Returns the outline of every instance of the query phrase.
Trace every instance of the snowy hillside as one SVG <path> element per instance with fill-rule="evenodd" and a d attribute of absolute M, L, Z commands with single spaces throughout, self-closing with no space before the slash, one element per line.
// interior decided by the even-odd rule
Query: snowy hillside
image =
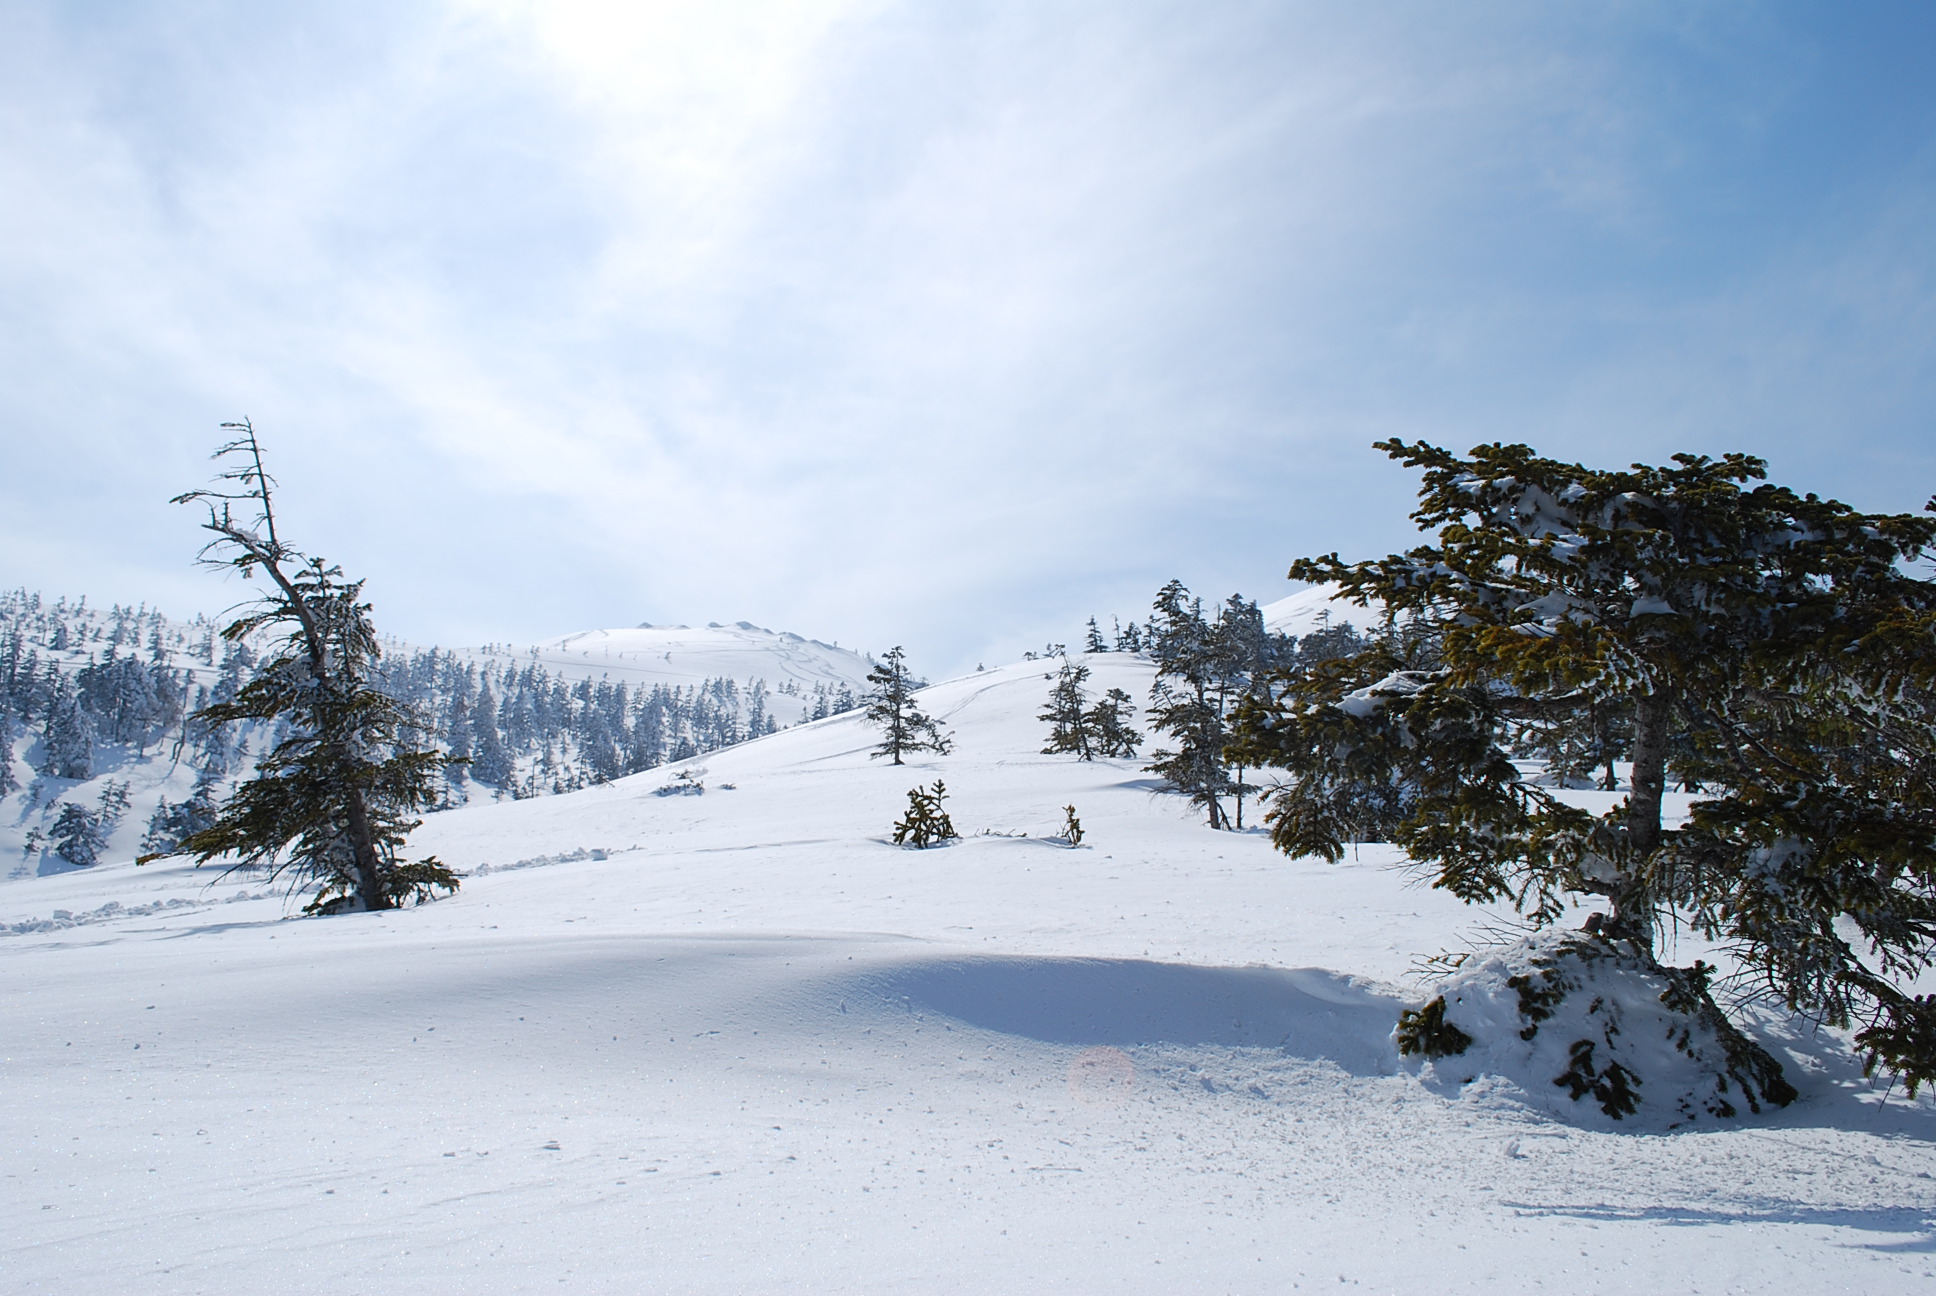
<path fill-rule="evenodd" d="M 920 699 L 955 735 L 953 754 L 897 768 L 867 758 L 874 736 L 853 713 L 790 729 L 688 761 L 704 793 L 660 796 L 682 769 L 669 766 L 563 796 L 477 806 L 431 816 L 412 844 L 470 874 L 457 896 L 416 910 L 304 920 L 255 880 L 113 863 L 0 888 L 7 1102 L 0 1109 L 0 1266 L 10 1290 L 81 1292 L 592 1291 L 1830 1292 L 1915 1290 L 1930 1285 L 1936 1232 L 1935 1111 L 1863 1083 L 1839 1039 L 1760 1019 L 1805 1097 L 1780 1114 L 1660 1136 L 1623 1132 L 1497 1076 L 1462 1084 L 1400 1061 L 1390 1039 L 1398 1009 L 1421 1000 L 1414 961 L 1462 943 L 1488 915 L 1412 885 L 1386 849 L 1368 847 L 1337 865 L 1278 857 L 1259 833 L 1211 833 L 1132 762 L 1041 756 L 1045 665 L 1027 662 L 934 685 Z M 961 842 L 918 853 L 885 841 L 910 787 L 943 779 Z M 1147 695 L 1150 667 L 1116 654 L 1090 658 L 1094 687 Z M 1071 804 L 1089 833 L 1077 850 L 1053 837 Z"/>
<path fill-rule="evenodd" d="M 644 625 L 634 628 L 581 631 L 545 642 L 513 655 L 545 665 L 555 675 L 571 680 L 608 678 L 648 689 L 657 684 L 693 688 L 714 679 L 732 679 L 746 687 L 763 679 L 778 699 L 774 709 L 788 712 L 782 723 L 797 723 L 811 708 L 800 701 L 815 690 L 865 692 L 871 661 L 862 654 L 788 632 L 776 632 L 741 621 L 727 626 L 714 623 L 701 627 Z M 467 655 L 485 654 L 487 649 L 459 650 Z"/>
<path fill-rule="evenodd" d="M 206 617 L 182 623 L 144 607 L 94 607 L 20 591 L 0 592 L 0 878 L 29 877 L 170 846 L 197 823 L 188 821 L 250 773 L 278 737 L 270 726 L 245 723 L 212 730 L 194 719 L 197 709 L 230 696 L 251 678 L 265 643 L 225 644 Z M 561 793 L 854 707 L 866 687 L 867 658 L 835 646 L 742 623 L 731 626 L 656 627 L 580 633 L 518 651 L 503 645 L 456 651 L 387 642 L 378 685 L 415 706 L 428 722 L 424 740 L 472 762 L 451 772 L 440 795 L 450 804 Z M 50 760 L 49 724 L 72 760 Z"/>
<path fill-rule="evenodd" d="M 1380 625 L 1380 615 L 1376 609 L 1362 608 L 1351 602 L 1334 599 L 1338 587 L 1329 584 L 1314 586 L 1263 606 L 1261 610 L 1266 628 L 1272 632 L 1300 637 L 1315 633 L 1326 625 L 1348 624 L 1363 632 L 1370 632 Z"/>

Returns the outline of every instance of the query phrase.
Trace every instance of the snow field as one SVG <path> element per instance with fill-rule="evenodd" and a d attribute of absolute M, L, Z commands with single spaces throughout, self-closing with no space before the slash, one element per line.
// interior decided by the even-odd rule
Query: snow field
<path fill-rule="evenodd" d="M 1046 663 L 1025 663 L 940 684 L 920 697 L 954 731 L 955 754 L 896 769 L 865 757 L 873 737 L 857 716 L 842 716 L 703 757 L 705 796 L 654 796 L 676 767 L 562 797 L 475 807 L 432 817 L 412 844 L 473 875 L 458 896 L 415 911 L 293 922 L 257 878 L 216 883 L 180 865 L 112 866 L 13 884 L 0 893 L 1 1010 L 0 1209 L 11 1223 L 0 1256 L 9 1291 L 517 1291 L 1875 1291 L 1929 1286 L 1936 1198 L 1930 1105 L 1880 1104 L 1832 1039 L 1776 1033 L 1804 1101 L 1769 1118 L 1648 1137 L 1555 1120 L 1508 1080 L 1448 1083 L 1399 1061 L 1389 1039 L 1398 1008 L 1425 996 L 1405 974 L 1417 956 L 1456 946 L 1486 915 L 1412 884 L 1383 847 L 1331 864 L 1277 857 L 1260 834 L 1210 834 L 1130 763 L 1039 756 Z M 885 844 L 909 786 L 945 778 L 961 842 L 921 853 Z M 1090 686 L 1147 693 L 1147 665 L 1101 655 Z M 1079 851 L 1046 840 L 1073 801 L 1090 836 Z M 56 907 L 86 921 L 34 930 Z"/>

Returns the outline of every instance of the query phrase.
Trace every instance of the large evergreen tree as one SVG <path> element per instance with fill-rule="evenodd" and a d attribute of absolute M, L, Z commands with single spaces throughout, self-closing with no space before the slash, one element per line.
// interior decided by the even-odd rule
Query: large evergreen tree
<path fill-rule="evenodd" d="M 339 568 L 299 552 L 281 539 L 258 439 L 247 422 L 223 425 L 238 435 L 213 456 L 232 465 L 217 476 L 217 487 L 185 493 L 175 502 L 202 502 L 209 508 L 205 528 L 217 537 L 203 550 L 203 562 L 250 578 L 266 577 L 268 586 L 249 611 L 221 632 L 233 644 L 265 630 L 279 635 L 256 674 L 231 697 L 203 709 L 198 719 L 211 726 L 244 721 L 283 721 L 288 733 L 225 803 L 215 823 L 180 840 L 176 852 L 196 855 L 200 864 L 224 856 L 318 888 L 309 912 L 385 908 L 458 888 L 457 877 L 433 858 L 407 863 L 397 853 L 417 821 L 409 816 L 436 803 L 440 773 L 450 758 L 416 746 L 427 720 L 372 683 L 380 649 L 359 582 L 345 581 Z"/>
<path fill-rule="evenodd" d="M 869 757 L 890 756 L 894 765 L 903 765 L 903 755 L 925 751 L 946 755 L 952 744 L 936 722 L 921 711 L 914 698 L 915 691 L 924 685 L 906 668 L 904 650 L 897 644 L 869 671 L 868 680 L 873 687 L 866 704 L 866 719 L 882 728 L 882 741 Z"/>
<path fill-rule="evenodd" d="M 1340 583 L 1345 598 L 1386 609 L 1388 632 L 1363 652 L 1294 670 L 1282 698 L 1245 709 L 1236 746 L 1242 758 L 1286 766 L 1296 777 L 1274 802 L 1273 836 L 1285 851 L 1337 857 L 1351 827 L 1340 788 L 1382 786 L 1401 798 L 1395 839 L 1447 889 L 1470 901 L 1509 900 L 1540 922 L 1554 921 L 1571 895 L 1599 896 L 1608 906 L 1588 927 L 1651 964 L 1662 926 L 1677 923 L 1731 948 L 1746 976 L 1789 1007 L 1857 1028 L 1857 1046 L 1913 1087 L 1936 1080 L 1936 998 L 1911 989 L 1936 952 L 1936 585 L 1904 570 L 1936 543 L 1936 518 L 1861 514 L 1843 504 L 1764 483 L 1764 464 L 1750 456 L 1676 456 L 1673 466 L 1607 471 L 1541 458 L 1525 445 L 1483 445 L 1467 457 L 1393 440 L 1378 447 L 1425 475 L 1415 519 L 1437 542 L 1373 562 L 1345 563 L 1335 555 L 1295 563 L 1293 578 Z M 1581 768 L 1617 747 L 1631 769 L 1627 797 L 1604 815 L 1579 809 L 1510 757 L 1530 736 Z M 1683 826 L 1670 826 L 1662 811 L 1669 773 L 1704 789 Z M 1704 986 L 1701 969 L 1667 971 Z"/>

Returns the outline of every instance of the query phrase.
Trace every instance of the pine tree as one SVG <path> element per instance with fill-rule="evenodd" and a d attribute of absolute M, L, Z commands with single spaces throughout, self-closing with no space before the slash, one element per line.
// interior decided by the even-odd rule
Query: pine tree
<path fill-rule="evenodd" d="M 200 501 L 210 509 L 205 526 L 216 537 L 203 552 L 207 565 L 269 580 L 269 586 L 249 611 L 222 631 L 231 645 L 268 628 L 280 632 L 267 661 L 228 701 L 214 703 L 200 714 L 204 723 L 273 722 L 286 731 L 249 781 L 234 791 L 214 824 L 183 839 L 177 849 L 204 863 L 224 855 L 318 889 L 306 912 L 334 912 L 352 906 L 375 911 L 458 888 L 458 878 L 434 858 L 406 863 L 397 853 L 417 821 L 409 813 L 436 804 L 438 776 L 450 759 L 410 742 L 426 728 L 426 719 L 373 686 L 380 649 L 359 582 L 344 581 L 341 570 L 284 544 L 278 533 L 272 490 L 254 430 L 246 421 L 223 426 L 239 434 L 213 456 L 234 465 L 219 474 L 217 487 L 185 493 L 176 502 Z M 238 503 L 253 516 L 236 517 Z"/>
<path fill-rule="evenodd" d="M 0 708 L 25 714 L 29 709 L 24 703 L 24 695 L 36 669 L 36 664 L 23 662 L 23 637 L 17 624 L 9 630 L 4 649 L 0 649 Z"/>
<path fill-rule="evenodd" d="M 1084 651 L 1090 653 L 1102 653 L 1110 651 L 1100 632 L 1096 619 L 1092 615 L 1087 622 Z"/>
<path fill-rule="evenodd" d="M 214 825 L 219 818 L 220 809 L 215 796 L 217 782 L 205 775 L 198 780 L 187 801 L 177 804 L 161 797 L 149 820 L 142 843 L 142 851 L 155 855 L 175 853 L 185 839 Z"/>
<path fill-rule="evenodd" d="M 1180 581 L 1172 580 L 1159 592 L 1154 607 L 1162 620 L 1153 622 L 1147 648 L 1159 671 L 1152 687 L 1151 725 L 1171 738 L 1176 746 L 1154 751 L 1148 769 L 1206 811 L 1209 826 L 1216 830 L 1231 826 L 1221 800 L 1231 785 L 1223 754 L 1228 737 L 1218 689 L 1219 677 L 1217 644 L 1203 616 L 1200 601 L 1193 599 Z"/>
<path fill-rule="evenodd" d="M 1082 687 L 1090 674 L 1088 666 L 1064 657 L 1046 706 L 1038 718 L 1052 726 L 1048 743 L 1042 750 L 1043 754 L 1074 753 L 1083 761 L 1090 760 L 1094 754 L 1088 698 Z"/>
<path fill-rule="evenodd" d="M 58 857 L 77 867 L 90 867 L 97 863 L 101 853 L 108 847 L 108 833 L 99 814 L 79 804 L 70 802 L 64 804 L 52 828 L 48 831 L 47 838 L 55 843 L 54 852 Z"/>
<path fill-rule="evenodd" d="M 1178 687 L 1159 679 L 1150 710 L 1152 726 L 1170 736 L 1176 746 L 1151 752 L 1151 762 L 1145 768 L 1188 797 L 1192 803 L 1205 810 L 1210 828 L 1223 829 L 1232 826 L 1221 801 L 1232 785 L 1221 755 L 1229 734 L 1213 703 L 1194 685 Z"/>
<path fill-rule="evenodd" d="M 1673 466 L 1604 471 L 1541 458 L 1525 445 L 1484 445 L 1467 456 L 1391 440 L 1378 448 L 1425 474 L 1415 518 L 1438 542 L 1378 561 L 1347 564 L 1334 555 L 1295 563 L 1293 579 L 1340 582 L 1345 598 L 1386 609 L 1388 632 L 1360 654 L 1295 669 L 1281 699 L 1245 709 L 1238 744 L 1249 759 L 1284 766 L 1296 777 L 1274 801 L 1272 836 L 1285 851 L 1337 858 L 1348 827 L 1335 812 L 1334 787 L 1354 779 L 1409 788 L 1395 838 L 1446 889 L 1471 902 L 1510 900 L 1540 923 L 1553 923 L 1573 895 L 1599 896 L 1607 907 L 1589 929 L 1652 964 L 1660 931 L 1678 925 L 1729 947 L 1747 975 L 1781 1003 L 1857 1029 L 1866 1058 L 1915 1086 L 1936 1081 L 1936 997 L 1913 992 L 1936 947 L 1936 585 L 1904 570 L 1936 543 L 1936 518 L 1860 514 L 1846 505 L 1766 484 L 1759 459 L 1676 455 Z M 1633 764 L 1628 797 L 1599 817 L 1566 803 L 1509 759 L 1516 741 L 1588 733 L 1612 707 L 1630 729 L 1610 736 Z M 1670 772 L 1707 789 L 1681 828 L 1664 824 L 1661 801 Z"/>
<path fill-rule="evenodd" d="M 4 797 L 18 790 L 20 785 L 13 766 L 14 756 L 14 719 L 4 708 L 0 706 L 0 797 Z"/>
<path fill-rule="evenodd" d="M 509 789 L 514 776 L 513 760 L 502 739 L 495 719 L 496 703 L 488 683 L 481 687 L 470 722 L 476 750 L 471 769 L 472 775 L 487 785 L 502 790 Z"/>
<path fill-rule="evenodd" d="M 924 751 L 947 754 L 952 743 L 941 731 L 938 724 L 919 709 L 913 693 L 924 684 L 907 670 L 903 648 L 897 644 L 869 671 L 868 681 L 874 687 L 867 700 L 866 719 L 882 728 L 882 741 L 869 757 L 891 756 L 893 765 L 903 765 L 902 755 Z"/>
<path fill-rule="evenodd" d="M 125 782 L 109 779 L 104 784 L 98 797 L 98 814 L 105 831 L 110 834 L 118 827 L 130 804 L 129 789 Z"/>
<path fill-rule="evenodd" d="M 80 703 L 92 718 L 98 735 L 110 742 L 135 744 L 144 748 L 154 732 L 172 726 L 181 716 L 179 689 L 172 672 L 164 665 L 143 665 L 137 658 L 118 656 L 111 645 L 107 658 L 81 669 L 75 677 Z"/>
<path fill-rule="evenodd" d="M 91 727 L 66 676 L 56 674 L 53 694 L 44 728 L 40 771 L 50 777 L 83 780 L 93 777 L 93 736 Z"/>
<path fill-rule="evenodd" d="M 1128 693 L 1119 688 L 1111 688 L 1085 713 L 1084 720 L 1089 732 L 1094 753 L 1104 757 L 1134 758 L 1142 736 L 1128 724 L 1128 719 L 1134 712 L 1134 704 Z"/>

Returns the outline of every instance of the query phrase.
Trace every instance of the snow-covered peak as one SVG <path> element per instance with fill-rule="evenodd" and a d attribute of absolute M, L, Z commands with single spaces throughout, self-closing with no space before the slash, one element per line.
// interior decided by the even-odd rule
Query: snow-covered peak
<path fill-rule="evenodd" d="M 1335 599 L 1340 589 L 1336 584 L 1316 585 L 1266 605 L 1261 610 L 1268 630 L 1300 637 L 1316 632 L 1327 615 L 1331 624 L 1349 623 L 1361 631 L 1370 631 L 1378 626 L 1382 614 L 1375 608 L 1362 608 L 1351 602 Z"/>
<path fill-rule="evenodd" d="M 569 678 L 605 677 L 634 684 L 692 685 L 720 677 L 746 682 L 763 679 L 775 690 L 788 681 L 809 689 L 818 684 L 863 689 L 871 662 L 858 652 L 788 632 L 777 632 L 743 621 L 730 624 L 710 623 L 703 627 L 647 624 L 628 628 L 586 630 L 543 642 L 519 654 Z"/>

